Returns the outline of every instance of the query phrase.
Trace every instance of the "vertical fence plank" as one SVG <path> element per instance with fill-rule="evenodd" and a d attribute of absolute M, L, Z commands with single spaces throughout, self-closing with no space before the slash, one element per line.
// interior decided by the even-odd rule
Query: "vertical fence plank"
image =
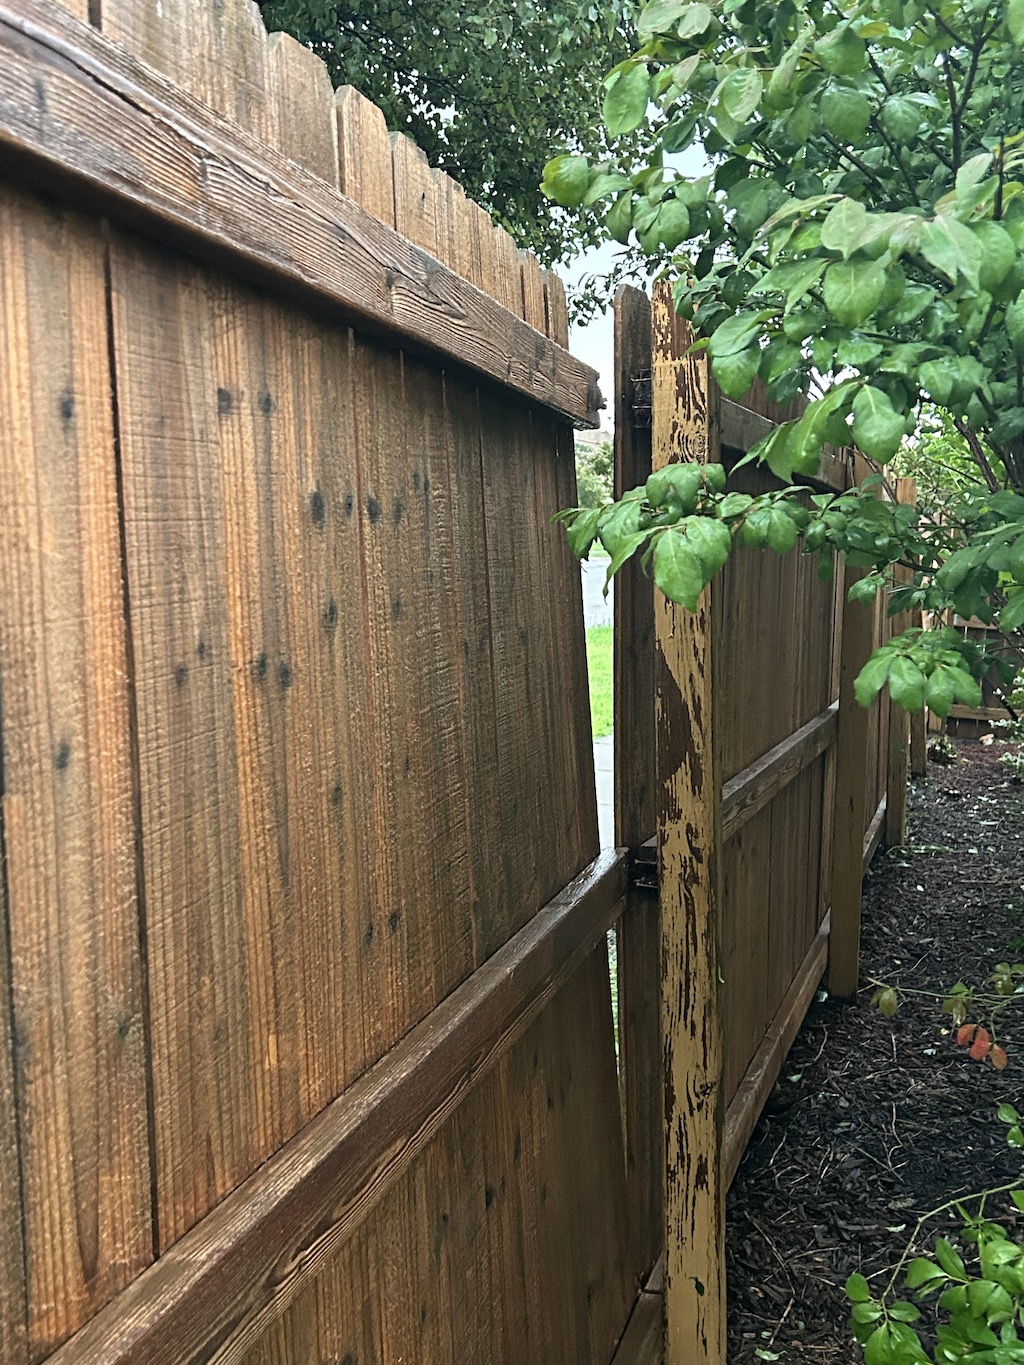
<path fill-rule="evenodd" d="M 494 227 L 490 234 L 488 260 L 493 262 L 493 276 L 491 284 L 495 297 L 511 312 L 519 316 L 523 316 L 523 298 L 518 249 L 510 234 L 503 227 Z"/>
<path fill-rule="evenodd" d="M 103 246 L 98 230 L 82 220 L 6 190 L 0 198 L 0 305 L 6 347 L 0 371 L 0 504 L 5 532 L 0 542 L 3 799 L 6 881 L 31 1357 L 51 1351 L 147 1264 L 152 1252 L 143 997 L 136 886 L 136 844 L 128 687 L 129 666 L 122 587 Z"/>
<path fill-rule="evenodd" d="M 569 329 L 567 303 L 564 285 L 559 276 L 553 271 L 544 271 L 544 279 L 546 310 L 547 334 L 552 340 L 564 347 L 568 346 Z"/>
<path fill-rule="evenodd" d="M 663 1112 L 660 1028 L 660 934 L 657 896 L 634 888 L 617 929 L 620 1071 L 629 1199 L 629 1268 L 637 1287 L 645 1280 L 663 1246 Z M 614 604 L 614 784 L 616 845 L 635 850 L 655 833 L 657 821 L 653 757 L 655 750 L 654 695 L 654 605 L 652 585 L 634 561 L 629 561 L 616 578 Z M 649 422 L 651 351 L 651 305 L 647 294 L 625 285 L 617 293 L 615 304 L 615 496 L 645 481 L 651 471 L 651 433 L 649 425 L 637 425 L 634 398 L 645 398 Z M 637 386 L 633 381 L 640 374 L 648 377 Z"/>
<path fill-rule="evenodd" d="M 27 1308 L 23 1235 L 23 1216 L 17 1124 L 15 1109 L 15 1085 L 13 1049 L 8 917 L 5 878 L 0 873 L 0 1359 L 12 1365 L 25 1365 L 28 1359 Z M 0 804 L 0 836 L 3 830 L 2 808 Z"/>
<path fill-rule="evenodd" d="M 439 251 L 438 215 L 439 187 L 431 171 L 426 155 L 414 142 L 403 134 L 393 133 L 391 137 L 395 203 L 395 226 L 398 232 L 432 255 L 440 257 L 444 250 L 444 239 Z"/>
<path fill-rule="evenodd" d="M 523 300 L 523 318 L 530 326 L 541 332 L 545 332 L 546 320 L 543 273 L 537 259 L 529 251 L 519 251 L 521 269 Z"/>
<path fill-rule="evenodd" d="M 277 109 L 271 93 L 266 33 L 256 0 L 172 0 L 96 0 L 101 31 L 171 79 L 175 84 L 251 133 L 277 145 Z"/>
<path fill-rule="evenodd" d="M 200 269 L 117 236 L 111 243 L 112 316 L 124 485 L 126 559 L 136 652 L 143 663 L 136 678 L 140 779 L 152 1032 L 156 1192 L 160 1251 L 170 1245 L 258 1163 L 254 1136 L 258 1123 L 248 1084 L 256 1066 L 249 1047 L 249 1002 L 238 851 L 241 839 L 225 544 L 235 496 L 225 490 L 217 426 L 237 396 L 217 389 L 208 324 L 209 298 Z"/>
<path fill-rule="evenodd" d="M 848 601 L 849 588 L 863 576 L 863 570 L 844 569 L 841 626 L 839 695 L 840 705 L 836 755 L 831 882 L 831 922 L 829 944 L 828 988 L 831 994 L 844 1000 L 856 997 L 859 971 L 860 929 L 870 712 L 857 704 L 854 694 L 854 680 L 873 649 L 874 613 L 869 607 Z"/>
<path fill-rule="evenodd" d="M 709 588 L 692 614 L 656 596 L 659 840 L 662 928 L 662 1019 L 665 1053 L 666 1213 L 666 1365 L 721 1365 L 725 1360 L 724 1186 L 721 1157 L 723 1110 L 723 1050 L 719 982 L 720 823 L 721 775 L 716 752 L 712 681 L 711 594 Z M 653 411 L 652 458 L 655 469 L 677 459 L 707 462 L 718 459 L 720 421 L 706 353 L 684 356 L 688 339 L 674 312 L 669 286 L 658 284 L 653 301 Z"/>
<path fill-rule="evenodd" d="M 353 87 L 344 85 L 336 93 L 335 100 L 340 188 L 343 194 L 359 203 L 381 222 L 393 225 L 395 220 L 395 207 L 391 144 L 383 112 Z"/>
<path fill-rule="evenodd" d="M 284 154 L 334 187 L 338 185 L 338 148 L 335 130 L 334 93 L 325 64 L 313 51 L 285 33 L 273 33 L 266 44 L 271 96 L 274 101 L 277 145 Z"/>

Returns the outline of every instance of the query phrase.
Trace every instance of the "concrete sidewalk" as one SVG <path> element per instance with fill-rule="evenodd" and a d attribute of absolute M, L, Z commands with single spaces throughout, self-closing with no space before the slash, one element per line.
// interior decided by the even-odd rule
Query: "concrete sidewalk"
<path fill-rule="evenodd" d="M 600 843 L 602 849 L 614 846 L 614 809 L 613 736 L 609 735 L 594 741 L 594 752 Z"/>

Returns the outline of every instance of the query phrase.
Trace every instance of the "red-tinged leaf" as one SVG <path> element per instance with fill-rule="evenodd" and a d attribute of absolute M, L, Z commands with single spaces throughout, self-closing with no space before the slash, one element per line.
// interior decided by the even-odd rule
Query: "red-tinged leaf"
<path fill-rule="evenodd" d="M 990 1052 L 989 1057 L 993 1067 L 998 1070 L 1002 1070 L 1006 1068 L 1008 1062 L 1008 1058 L 1005 1049 L 998 1045 L 993 1045 Z"/>
<path fill-rule="evenodd" d="M 959 1046 L 967 1046 L 972 1042 L 978 1026 L 973 1024 L 963 1024 L 958 1029 L 956 1035 L 956 1044 Z"/>
<path fill-rule="evenodd" d="M 969 1052 L 972 1059 L 979 1061 L 983 1060 L 989 1054 L 992 1045 L 990 1035 L 984 1027 L 978 1027 L 976 1032 L 974 1041 Z"/>

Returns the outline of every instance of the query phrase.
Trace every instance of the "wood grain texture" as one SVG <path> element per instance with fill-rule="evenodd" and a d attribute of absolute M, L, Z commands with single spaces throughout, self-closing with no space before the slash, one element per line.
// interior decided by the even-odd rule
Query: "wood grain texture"
<path fill-rule="evenodd" d="M 400 234 L 438 259 L 446 260 L 447 238 L 444 232 L 439 233 L 438 212 L 444 188 L 435 181 L 425 153 L 408 137 L 400 133 L 391 133 L 391 143 L 395 201 L 395 227 Z"/>
<path fill-rule="evenodd" d="M 3 824 L 15 1069 L 30 1357 L 36 1360 L 59 1344 L 125 1285 L 152 1258 L 143 991 L 139 937 L 128 680 L 130 669 L 122 587 L 103 243 L 92 224 L 5 188 L 0 193 L 0 307 L 6 344 L 0 371 L 0 499 L 5 529 L 0 556 L 0 672 L 2 679 Z M 16 1301 L 10 1325 L 18 1351 L 20 1271 L 8 1286 Z M 5 1165 L 13 1154 L 8 1116 L 3 1133 Z"/>
<path fill-rule="evenodd" d="M 660 986 L 660 930 L 657 898 L 634 889 L 616 931 L 620 1037 L 620 1077 L 629 1197 L 630 1267 L 635 1286 L 642 1284 L 663 1246 L 663 1077 L 661 1065 Z M 617 576 L 614 601 L 614 755 L 615 843 L 633 850 L 646 841 L 657 826 L 656 785 L 653 758 L 655 750 L 654 682 L 654 603 L 651 583 L 633 560 Z M 615 496 L 644 482 L 651 472 L 651 432 L 636 422 L 634 412 L 635 378 L 651 369 L 651 304 L 646 294 L 625 285 L 616 294 L 614 320 L 615 350 Z"/>
<path fill-rule="evenodd" d="M 187 243 L 194 250 L 337 315 L 338 311 L 380 333 L 443 355 L 575 420 L 587 422 L 601 404 L 594 372 L 350 200 L 240 127 L 226 124 L 203 105 L 113 43 L 44 0 L 27 0 L 15 10 L 0 8 L 0 145 L 38 179 L 57 180 L 86 201 L 116 216 L 146 222 L 148 230 Z M 34 111 L 42 98 L 51 116 L 41 122 Z M 538 320 L 543 328 L 543 289 Z"/>
<path fill-rule="evenodd" d="M 719 984 L 721 774 L 716 752 L 711 592 L 707 589 L 696 612 L 690 613 L 660 597 L 656 599 L 659 839 L 662 921 L 662 1021 L 665 1056 L 666 1200 L 666 1365 L 725 1361 L 724 1185 L 721 1164 L 721 1138 L 724 1109 L 722 1020 Z M 653 464 L 656 469 L 675 459 L 712 462 L 718 455 L 719 421 L 705 352 L 685 357 L 688 341 L 675 314 L 668 285 L 658 285 L 653 299 Z"/>
<path fill-rule="evenodd" d="M 176 1365 L 239 1362 L 400 1179 L 480 1078 L 498 1063 L 593 952 L 620 911 L 626 888 L 625 860 L 605 853 L 367 1073 L 179 1241 L 51 1359 L 54 1365 L 125 1365 L 142 1360 L 174 1359 Z"/>
<path fill-rule="evenodd" d="M 809 721 L 747 768 L 723 785 L 723 839 L 728 840 L 756 813 L 774 800 L 775 796 L 821 754 L 835 743 L 838 724 L 838 704 L 834 704 L 813 720 Z"/>
<path fill-rule="evenodd" d="M 274 103 L 276 128 L 275 143 L 284 155 L 320 178 L 333 188 L 338 188 L 339 170 L 334 91 L 325 65 L 311 50 L 287 33 L 272 33 L 266 47 L 270 93 Z"/>
<path fill-rule="evenodd" d="M 615 583 L 614 678 L 616 721 L 614 736 L 615 804 L 616 844 L 633 849 L 651 837 L 657 822 L 654 775 L 651 756 L 654 750 L 654 602 L 652 585 L 635 560 L 627 561 Z M 644 293 L 625 285 L 617 293 L 615 304 L 615 497 L 645 482 L 651 471 L 651 431 L 634 421 L 635 376 L 651 371 L 651 303 Z"/>
<path fill-rule="evenodd" d="M 664 1294 L 641 1292 L 638 1296 L 626 1329 L 617 1347 L 611 1365 L 662 1365 L 663 1360 L 664 1312 Z"/>
<path fill-rule="evenodd" d="M 860 922 L 864 832 L 866 825 L 866 768 L 869 734 L 869 711 L 857 705 L 853 691 L 854 680 L 873 649 L 873 611 L 848 599 L 848 590 L 864 571 L 846 568 L 844 576 L 838 737 L 837 746 L 830 906 L 831 910 L 828 985 L 829 993 L 843 999 L 855 998 L 859 973 Z"/>
<path fill-rule="evenodd" d="M 762 1039 L 773 1012 L 769 1004 L 768 939 L 770 927 L 770 880 L 773 855 L 771 806 L 766 806 L 745 823 L 723 846 L 722 934 L 723 1022 L 725 1043 L 724 1080 L 726 1103 L 730 1102 Z"/>
<path fill-rule="evenodd" d="M 149 248 L 123 238 L 111 247 L 113 343 L 118 389 L 124 485 L 126 560 L 140 670 L 136 682 L 140 740 L 140 782 L 151 1006 L 159 1237 L 164 1250 L 258 1163 L 257 1119 L 249 1083 L 258 1066 L 250 1051 L 242 886 L 237 861 L 241 832 L 233 706 L 226 521 L 231 503 L 219 450 L 216 369 L 211 333 L 212 302 L 204 276 L 192 265 L 165 261 Z M 221 1096 L 233 1097 L 221 1114 Z"/>
<path fill-rule="evenodd" d="M 277 140 L 277 109 L 271 89 L 266 32 L 255 0 L 177 0 L 171 5 L 158 0 L 99 0 L 99 30 L 119 45 L 228 120 L 274 146 Z"/>
<path fill-rule="evenodd" d="M 15 1082 L 7 902 L 5 875 L 0 877 L 0 1029 L 0 1358 L 14 1365 L 28 1365 L 28 1314 L 20 1159 L 15 1101 Z M 3 810 L 0 804 L 0 840 L 4 837 Z"/>
<path fill-rule="evenodd" d="M 822 978 L 827 963 L 829 926 L 827 918 L 823 922 L 727 1109 L 723 1137 L 724 1178 L 727 1186 L 731 1185 L 755 1126 Z"/>
<path fill-rule="evenodd" d="M 352 86 L 343 86 L 335 94 L 340 191 L 382 223 L 395 226 L 394 178 L 391 141 L 382 111 Z"/>

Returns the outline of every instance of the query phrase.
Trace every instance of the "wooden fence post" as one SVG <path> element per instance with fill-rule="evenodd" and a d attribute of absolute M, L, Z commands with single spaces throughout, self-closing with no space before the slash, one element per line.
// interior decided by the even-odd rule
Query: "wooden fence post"
<path fill-rule="evenodd" d="M 660 1000 L 660 931 L 657 895 L 633 884 L 617 929 L 620 1077 L 627 1170 L 628 1266 L 634 1286 L 643 1284 L 663 1249 L 662 1173 L 663 1147 Z M 634 852 L 656 834 L 657 821 L 654 757 L 655 750 L 654 613 L 652 582 L 634 559 L 617 574 L 614 592 L 614 736 L 615 844 Z M 651 301 L 646 293 L 624 285 L 615 297 L 615 496 L 643 483 L 651 472 L 651 425 L 636 421 L 637 374 L 643 372 L 649 390 L 651 359 Z M 649 409 L 650 392 L 642 395 Z"/>
<path fill-rule="evenodd" d="M 828 988 L 831 994 L 842 999 L 854 999 L 858 986 L 863 857 L 866 811 L 867 752 L 869 736 L 869 711 L 858 704 L 854 695 L 854 681 L 873 649 L 874 612 L 870 607 L 848 601 L 849 588 L 864 575 L 864 570 L 845 568 L 840 626 L 841 630 L 839 727 L 837 745 L 831 881 L 831 920 L 829 950 Z"/>
<path fill-rule="evenodd" d="M 725 1365 L 724 1183 L 721 1156 L 723 1117 L 723 1055 L 719 958 L 721 778 L 714 729 L 712 671 L 712 604 L 710 587 L 692 614 L 656 594 L 658 830 L 662 927 L 662 1020 L 665 1061 L 666 1200 L 665 1365 Z M 653 399 L 652 462 L 656 469 L 675 460 L 711 462 L 719 458 L 719 402 L 705 351 L 685 357 L 690 332 L 675 315 L 669 286 L 658 284 L 653 299 Z"/>

